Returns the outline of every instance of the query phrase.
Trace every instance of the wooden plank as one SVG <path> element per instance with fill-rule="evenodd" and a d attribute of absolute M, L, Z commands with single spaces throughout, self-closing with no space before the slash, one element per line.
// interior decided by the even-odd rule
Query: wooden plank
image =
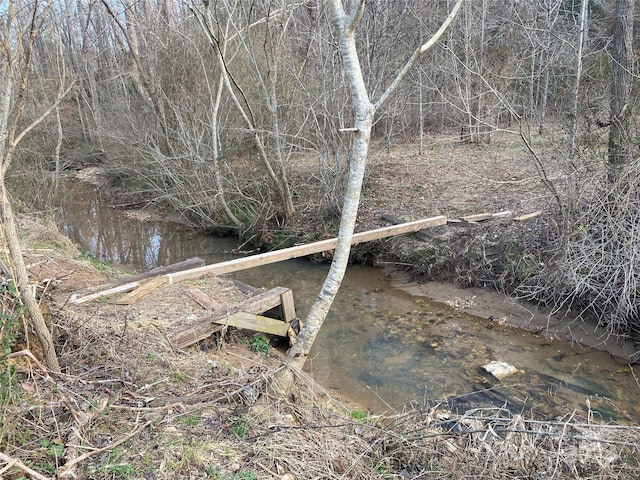
<path fill-rule="evenodd" d="M 198 304 L 205 308 L 212 310 L 216 309 L 221 308 L 222 305 L 212 299 L 201 290 L 197 288 L 190 288 L 186 290 L 186 294 L 190 297 L 194 299 Z"/>
<path fill-rule="evenodd" d="M 254 296 L 247 299 L 243 302 L 230 307 L 217 309 L 209 315 L 200 319 L 193 323 L 173 333 L 173 345 L 179 349 L 184 348 L 208 337 L 214 332 L 220 329 L 216 323 L 217 321 L 235 313 L 242 311 L 247 313 L 256 314 L 262 313 L 281 304 L 281 296 L 289 289 L 282 287 L 277 287 L 266 292 Z"/>
<path fill-rule="evenodd" d="M 480 222 L 492 218 L 493 214 L 489 213 L 485 213 L 483 214 L 478 214 L 461 217 L 462 220 L 466 222 Z"/>
<path fill-rule="evenodd" d="M 407 222 L 403 218 L 396 217 L 390 214 L 383 213 L 379 216 L 383 219 L 394 225 L 402 224 Z M 431 242 L 434 237 L 425 230 L 420 230 L 415 232 L 414 233 L 415 237 L 420 240 L 426 242 Z"/>
<path fill-rule="evenodd" d="M 164 276 L 160 276 L 151 279 L 143 283 L 133 291 L 122 297 L 119 298 L 114 302 L 118 305 L 128 305 L 141 298 L 150 292 L 159 287 L 167 283 L 168 283 L 168 278 Z"/>
<path fill-rule="evenodd" d="M 502 218 L 510 216 L 513 214 L 513 211 L 501 211 L 503 212 L 498 212 L 493 214 L 492 217 L 495 218 Z"/>
<path fill-rule="evenodd" d="M 485 221 L 491 219 L 502 218 L 507 217 L 512 215 L 514 213 L 511 211 L 501 211 L 503 212 L 491 213 L 487 213 L 471 215 L 466 216 L 458 218 L 452 218 L 448 219 L 448 224 L 459 224 L 463 225 L 469 223 L 473 224 Z"/>
<path fill-rule="evenodd" d="M 514 219 L 517 221 L 525 221 L 538 216 L 544 212 L 541 211 L 538 211 L 522 215 Z"/>
<path fill-rule="evenodd" d="M 166 266 L 158 267 L 143 273 L 123 277 L 104 284 L 91 287 L 76 292 L 73 294 L 80 297 L 114 288 L 126 284 L 130 283 L 165 274 L 199 267 L 205 264 L 204 260 L 195 256 L 194 258 Z"/>
<path fill-rule="evenodd" d="M 297 317 L 293 295 L 293 290 L 289 290 L 281 295 L 281 301 L 282 315 L 284 322 L 289 323 L 293 321 Z"/>
<path fill-rule="evenodd" d="M 279 320 L 263 316 L 240 311 L 220 319 L 215 322 L 220 325 L 226 325 L 265 333 L 279 336 L 286 337 L 288 332 L 289 324 Z"/>
<path fill-rule="evenodd" d="M 209 274 L 214 275 L 220 275 L 278 262 L 290 259 L 297 258 L 333 249 L 337 246 L 338 238 L 333 238 L 309 244 L 292 247 L 275 251 L 214 264 L 174 273 L 167 274 L 170 283 L 196 278 Z M 359 233 L 353 235 L 352 244 L 356 244 L 402 234 L 412 233 L 425 228 L 429 228 L 446 224 L 448 220 L 444 215 L 430 218 L 381 228 Z"/>
<path fill-rule="evenodd" d="M 99 298 L 103 296 L 107 296 L 112 294 L 125 292 L 133 290 L 141 285 L 139 282 L 133 282 L 118 286 L 91 294 L 83 296 L 79 296 L 76 294 L 72 294 L 70 298 L 70 303 L 83 303 Z"/>

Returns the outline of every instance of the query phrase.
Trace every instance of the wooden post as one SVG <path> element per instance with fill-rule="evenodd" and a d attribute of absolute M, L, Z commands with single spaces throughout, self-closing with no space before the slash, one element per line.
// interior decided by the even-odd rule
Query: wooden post
<path fill-rule="evenodd" d="M 282 294 L 281 298 L 282 318 L 287 324 L 293 321 L 297 317 L 293 295 L 292 290 L 288 290 Z"/>

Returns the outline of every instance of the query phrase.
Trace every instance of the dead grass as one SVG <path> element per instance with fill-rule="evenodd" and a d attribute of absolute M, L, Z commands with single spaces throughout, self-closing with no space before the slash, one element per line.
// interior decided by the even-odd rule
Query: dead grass
<path fill-rule="evenodd" d="M 137 370 L 127 356 L 104 357 L 93 369 L 81 364 L 71 373 L 52 379 L 37 370 L 24 370 L 16 381 L 12 399 L 3 403 L 5 419 L 20 418 L 20 426 L 3 423 L 3 452 L 40 473 L 43 477 L 108 479 L 123 478 L 305 479 L 310 478 L 388 479 L 392 478 L 473 479 L 517 478 L 538 479 L 633 479 L 640 475 L 639 452 L 640 426 L 603 425 L 574 414 L 547 422 L 526 417 L 499 408 L 471 410 L 462 415 L 452 415 L 445 405 L 425 406 L 409 405 L 402 410 L 378 416 L 355 414 L 306 376 L 298 375 L 297 387 L 288 401 L 269 399 L 255 403 L 277 368 L 277 360 L 264 361 L 234 347 L 218 352 L 189 351 L 187 355 L 164 355 L 154 361 L 147 356 L 136 358 Z M 89 344 L 88 355 L 99 354 L 111 341 L 84 337 L 87 332 L 79 331 L 79 340 Z M 4 478 L 14 478 L 22 472 L 4 463 Z M 226 363 L 224 359 L 235 355 L 245 365 L 240 369 Z M 117 345 L 108 345 L 107 352 L 118 352 Z"/>
<path fill-rule="evenodd" d="M 101 300 L 81 308 L 70 308 L 67 299 L 72 292 L 107 281 L 114 272 L 97 270 L 90 260 L 80 259 L 74 249 L 46 229 L 36 234 L 38 221 L 22 223 L 29 240 L 26 257 L 33 279 L 43 285 L 42 296 L 50 305 L 64 374 L 53 377 L 21 354 L 4 373 L 0 398 L 0 478 L 21 478 L 31 469 L 33 478 L 150 479 L 357 479 L 634 479 L 640 477 L 640 426 L 610 425 L 573 413 L 554 419 L 529 418 L 500 408 L 471 410 L 454 416 L 445 404 L 413 405 L 378 416 L 363 412 L 334 398 L 304 374 L 297 373 L 296 389 L 286 401 L 266 397 L 266 386 L 282 362 L 276 354 L 266 359 L 250 350 L 244 335 L 231 331 L 183 351 L 173 351 L 165 340 L 167 319 L 194 314 L 179 300 L 184 293 L 175 288 L 172 309 L 163 306 L 168 291 L 158 291 L 133 307 L 121 308 Z M 496 160 L 485 169 L 468 161 L 481 147 L 433 142 L 426 157 L 399 148 L 389 157 L 373 158 L 365 190 L 359 226 L 360 231 L 380 224 L 380 212 L 413 219 L 442 213 L 451 216 L 504 208 L 523 213 L 549 205 L 551 201 L 535 184 L 533 168 L 512 151 L 503 158 L 489 149 L 482 153 Z M 501 268 L 482 242 L 472 241 L 458 253 L 471 261 L 487 261 L 487 268 Z M 207 279 L 199 287 L 232 301 L 234 294 L 225 283 Z M 467 237 L 472 240 L 507 232 L 505 224 L 498 223 L 486 230 L 473 229 Z M 321 208 L 320 204 L 311 202 L 306 208 Z M 311 175 L 301 166 L 298 175 Z"/>
<path fill-rule="evenodd" d="M 286 401 L 265 396 L 266 386 L 280 365 L 281 358 L 273 353 L 268 359 L 250 351 L 246 337 L 235 331 L 182 351 L 172 351 L 160 335 L 153 337 L 151 328 L 133 328 L 116 315 L 71 315 L 53 294 L 62 292 L 62 299 L 88 277 L 76 261 L 68 261 L 50 250 L 47 261 L 38 265 L 41 274 L 56 277 L 54 267 L 66 274 L 49 294 L 65 374 L 51 377 L 25 355 L 14 360 L 15 373 L 2 391 L 0 416 L 1 476 L 18 479 L 28 467 L 43 478 L 140 479 L 174 479 L 207 478 L 232 480 L 257 479 L 389 479 L 393 478 L 468 479 L 512 478 L 631 479 L 640 476 L 639 454 L 640 430 L 639 426 L 605 425 L 574 413 L 548 421 L 513 414 L 505 409 L 478 409 L 454 416 L 445 405 L 408 405 L 403 409 L 376 416 L 340 402 L 304 374 L 298 373 L 295 391 Z M 94 270 L 97 280 L 105 275 Z"/>

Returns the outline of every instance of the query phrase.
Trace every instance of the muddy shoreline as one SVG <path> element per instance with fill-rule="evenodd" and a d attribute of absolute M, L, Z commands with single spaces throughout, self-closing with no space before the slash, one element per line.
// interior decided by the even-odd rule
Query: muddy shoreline
<path fill-rule="evenodd" d="M 551 344 L 556 339 L 570 341 L 574 348 L 583 350 L 592 349 L 608 352 L 622 364 L 637 364 L 640 359 L 638 349 L 633 341 L 609 334 L 606 330 L 587 320 L 576 319 L 570 312 L 559 312 L 554 315 L 550 309 L 512 298 L 496 291 L 475 287 L 463 288 L 452 283 L 434 281 L 418 282 L 411 279 L 410 275 L 389 269 L 384 272 L 392 279 L 393 286 L 415 296 L 426 297 L 433 301 L 447 304 L 460 311 L 516 328 L 522 329 L 538 334 Z"/>

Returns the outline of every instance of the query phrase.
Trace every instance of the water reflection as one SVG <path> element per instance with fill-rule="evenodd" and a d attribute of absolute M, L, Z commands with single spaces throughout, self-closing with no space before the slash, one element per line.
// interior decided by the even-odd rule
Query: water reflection
<path fill-rule="evenodd" d="M 161 221 L 140 220 L 137 216 L 110 207 L 104 200 L 102 194 L 88 185 L 67 180 L 66 192 L 72 191 L 73 195 L 66 194 L 58 198 L 57 216 L 59 229 L 77 245 L 98 259 L 143 270 L 162 265 L 167 265 L 196 255 L 203 256 L 212 261 L 220 261 L 235 242 L 229 240 L 195 234 L 192 229 L 173 223 Z"/>
<path fill-rule="evenodd" d="M 386 409 L 410 401 L 443 401 L 462 409 L 488 404 L 503 405 L 507 400 L 512 408 L 547 416 L 556 416 L 572 409 L 586 412 L 589 404 L 604 419 L 619 418 L 640 419 L 640 409 L 635 400 L 640 390 L 629 367 L 618 363 L 605 353 L 572 349 L 567 342 L 548 343 L 544 338 L 519 330 L 496 325 L 486 320 L 459 313 L 442 304 L 435 304 L 393 288 L 379 269 L 351 265 L 348 270 L 343 285 L 305 366 L 321 384 L 374 410 Z M 163 222 L 140 221 L 108 206 L 91 187 L 74 181 L 66 186 L 67 195 L 59 199 L 59 223 L 61 230 L 79 246 L 101 259 L 142 270 L 198 256 L 211 263 L 230 259 L 229 251 L 238 246 L 236 240 L 201 235 L 179 225 Z M 299 315 L 303 318 L 320 288 L 327 271 L 327 265 L 315 265 L 303 260 L 294 260 L 235 273 L 234 278 L 262 287 L 288 286 L 293 289 Z M 479 368 L 492 360 L 503 360 L 523 371 L 499 383 Z"/>

